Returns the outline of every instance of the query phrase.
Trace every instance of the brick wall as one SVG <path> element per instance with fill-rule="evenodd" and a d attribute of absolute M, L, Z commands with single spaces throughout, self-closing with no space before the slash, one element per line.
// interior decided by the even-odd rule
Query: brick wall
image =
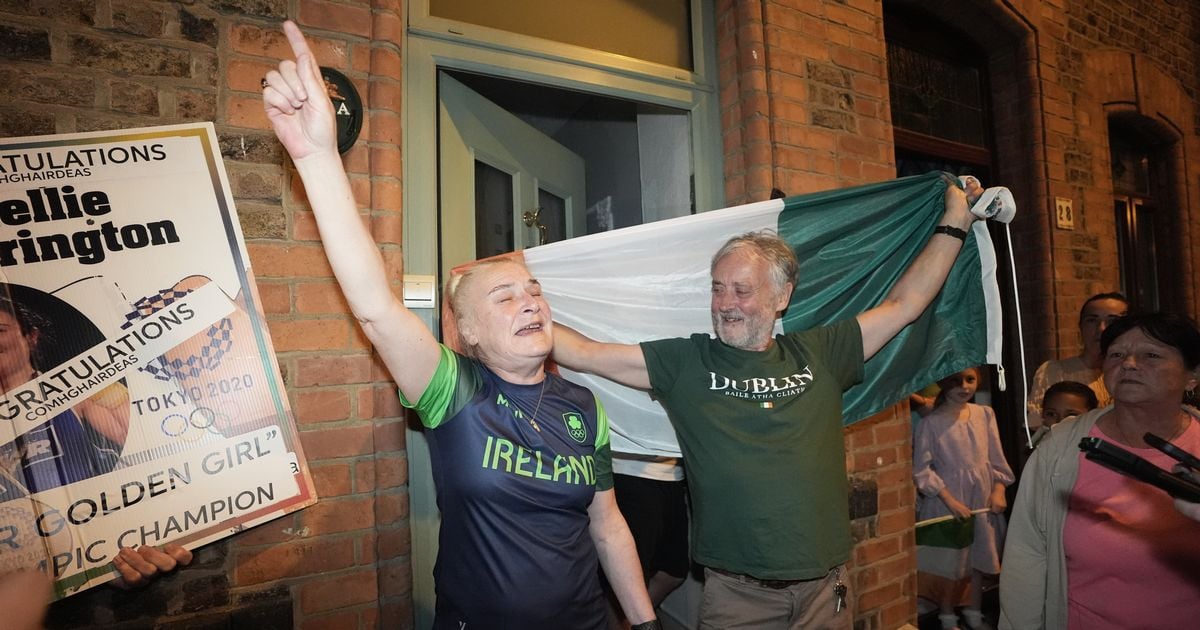
<path fill-rule="evenodd" d="M 50 628 L 214 627 L 305 628 L 410 627 L 412 622 L 406 461 L 402 415 L 387 374 L 373 356 L 333 280 L 300 186 L 267 124 L 260 101 L 260 77 L 290 50 L 277 27 L 283 17 L 295 17 L 311 36 L 320 65 L 333 66 L 352 78 L 370 109 L 359 143 L 345 157 L 364 218 L 381 245 L 391 272 L 400 275 L 400 74 L 401 5 L 398 1 L 220 0 L 194 2 L 3 0 L 0 13 L 0 136 L 82 131 L 214 120 L 271 332 L 320 500 L 317 505 L 201 549 L 193 566 L 135 593 L 100 587 L 53 604 L 48 622 Z"/>

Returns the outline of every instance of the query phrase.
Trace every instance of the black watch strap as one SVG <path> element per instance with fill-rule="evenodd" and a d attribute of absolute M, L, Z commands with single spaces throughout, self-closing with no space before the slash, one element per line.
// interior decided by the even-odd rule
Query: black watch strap
<path fill-rule="evenodd" d="M 658 619 L 652 619 L 652 620 L 637 624 L 630 625 L 630 630 L 662 630 L 662 626 Z"/>
<path fill-rule="evenodd" d="M 939 225 L 934 229 L 934 234 L 945 234 L 965 242 L 967 235 L 966 231 L 950 225 Z"/>

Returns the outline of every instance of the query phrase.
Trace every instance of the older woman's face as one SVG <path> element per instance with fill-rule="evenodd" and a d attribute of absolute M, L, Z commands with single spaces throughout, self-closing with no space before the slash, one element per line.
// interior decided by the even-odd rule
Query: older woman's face
<path fill-rule="evenodd" d="M 1118 337 L 1111 343 L 1103 360 L 1103 369 L 1105 384 L 1116 403 L 1150 403 L 1179 402 L 1185 390 L 1193 388 L 1197 385 L 1196 375 L 1188 369 L 1179 350 L 1149 336 L 1139 328 L 1135 328 Z"/>
<path fill-rule="evenodd" d="M 522 265 L 503 263 L 489 266 L 471 278 L 465 303 L 468 309 L 461 332 L 467 342 L 477 346 L 485 363 L 506 363 L 528 359 L 544 360 L 551 352 L 553 341 L 550 309 L 542 295 L 541 286 Z"/>

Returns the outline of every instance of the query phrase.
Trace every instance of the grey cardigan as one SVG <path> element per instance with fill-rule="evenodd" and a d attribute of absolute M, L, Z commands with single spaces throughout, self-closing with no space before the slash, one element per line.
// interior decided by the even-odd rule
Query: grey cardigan
<path fill-rule="evenodd" d="M 1056 425 L 1037 447 L 1023 471 L 1008 530 L 1000 581 L 1000 630 L 1062 629 L 1067 627 L 1067 577 L 1063 541 L 1063 530 L 1071 494 L 1077 479 L 1079 467 L 1079 440 L 1087 435 L 1098 419 L 1113 408 L 1109 406 L 1086 413 L 1077 419 Z M 1186 412 L 1199 419 L 1196 409 L 1184 406 Z"/>

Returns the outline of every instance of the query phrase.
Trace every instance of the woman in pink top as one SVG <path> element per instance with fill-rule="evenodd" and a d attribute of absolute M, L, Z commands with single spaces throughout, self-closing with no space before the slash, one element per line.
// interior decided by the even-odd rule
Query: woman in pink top
<path fill-rule="evenodd" d="M 1149 431 L 1193 453 L 1200 453 L 1200 410 L 1180 403 L 1186 394 L 1194 397 L 1200 364 L 1200 331 L 1189 319 L 1167 313 L 1124 317 L 1107 328 L 1102 337 L 1103 375 L 1114 404 L 1055 426 L 1030 459 L 1013 510 L 1001 578 L 1001 628 L 1035 628 L 1108 629 L 1193 627 L 1200 614 L 1200 524 L 1176 511 L 1172 498 L 1162 491 L 1085 459 L 1077 448 L 1081 438 L 1091 436 L 1112 442 L 1164 468 L 1171 468 L 1175 461 L 1149 446 L 1142 437 Z"/>

